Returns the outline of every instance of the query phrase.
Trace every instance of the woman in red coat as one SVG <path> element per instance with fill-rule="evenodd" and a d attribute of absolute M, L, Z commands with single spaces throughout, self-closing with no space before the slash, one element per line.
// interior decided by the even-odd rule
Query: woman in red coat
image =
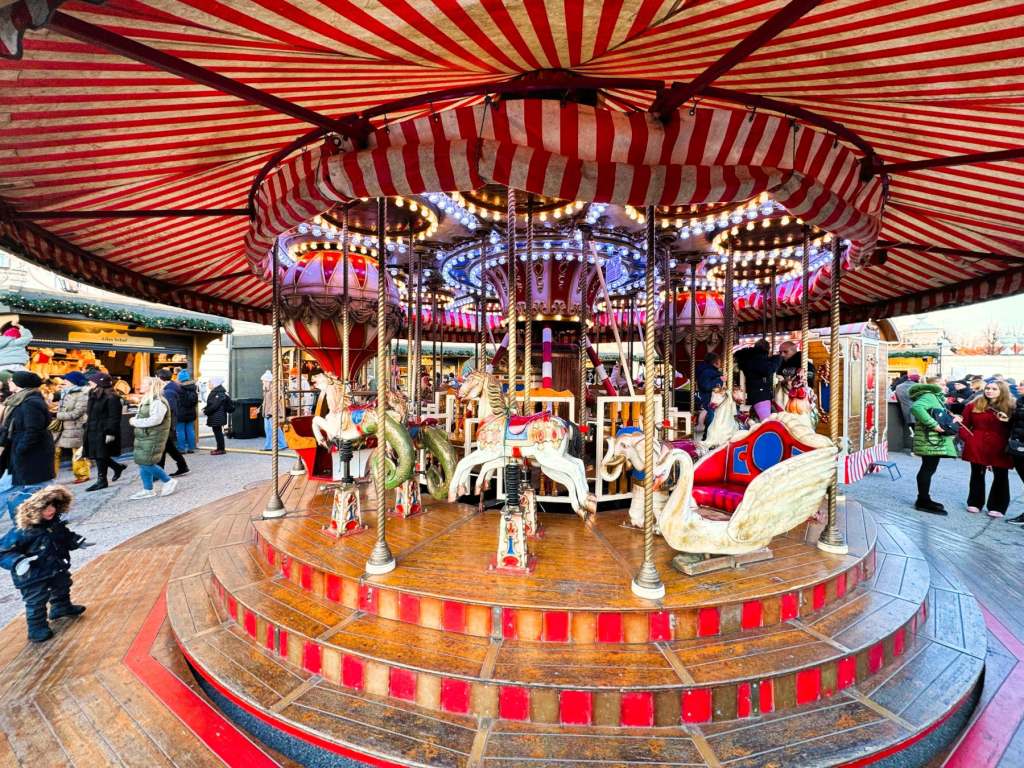
<path fill-rule="evenodd" d="M 1013 466 L 1012 457 L 1005 452 L 1010 433 L 1009 419 L 1014 407 L 1014 401 L 1005 382 L 995 381 L 985 385 L 982 394 L 966 406 L 963 416 L 961 435 L 964 441 L 963 459 L 971 463 L 971 473 L 967 509 L 971 513 L 979 513 L 985 502 L 985 476 L 987 467 L 992 467 L 993 481 L 988 497 L 988 517 L 1003 518 L 1010 501 L 1008 472 Z"/>

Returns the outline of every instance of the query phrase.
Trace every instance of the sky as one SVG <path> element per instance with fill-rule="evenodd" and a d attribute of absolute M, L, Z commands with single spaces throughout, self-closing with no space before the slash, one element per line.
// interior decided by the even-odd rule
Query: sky
<path fill-rule="evenodd" d="M 949 336 L 967 339 L 981 334 L 990 323 L 994 323 L 1004 330 L 1024 331 L 1024 294 L 1018 295 L 951 309 L 935 311 L 921 315 L 912 315 L 893 319 L 897 327 L 901 331 L 913 325 L 919 317 L 925 317 L 927 321 L 945 330 Z"/>

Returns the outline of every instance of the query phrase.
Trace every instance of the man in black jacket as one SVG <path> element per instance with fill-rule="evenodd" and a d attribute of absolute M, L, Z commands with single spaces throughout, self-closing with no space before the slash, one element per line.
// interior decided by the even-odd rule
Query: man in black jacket
<path fill-rule="evenodd" d="M 55 448 L 52 434 L 48 428 L 52 415 L 39 388 L 43 382 L 39 376 L 27 370 L 12 371 L 9 384 L 11 395 L 4 403 L 4 410 L 0 425 L 0 442 L 3 446 L 3 451 L 0 455 L 0 467 L 11 476 L 12 485 L 6 493 L 6 505 L 12 520 L 19 504 L 55 478 L 54 459 Z"/>
<path fill-rule="evenodd" d="M 186 460 L 178 448 L 176 440 L 176 426 L 179 415 L 179 398 L 182 391 L 180 385 L 172 379 L 169 371 L 165 368 L 157 371 L 156 376 L 166 383 L 163 390 L 163 394 L 168 404 L 171 416 L 171 426 L 166 442 L 164 455 L 160 457 L 159 466 L 164 467 L 166 456 L 170 455 L 176 464 L 176 470 L 169 474 L 173 477 L 181 476 L 189 472 Z"/>

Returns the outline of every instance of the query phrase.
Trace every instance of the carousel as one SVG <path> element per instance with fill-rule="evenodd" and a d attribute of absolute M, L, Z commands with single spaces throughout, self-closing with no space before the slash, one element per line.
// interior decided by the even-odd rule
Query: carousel
<path fill-rule="evenodd" d="M 155 675 L 146 686 L 160 701 L 189 700 L 176 716 L 229 764 L 428 766 L 791 766 L 927 765 L 957 740 L 978 701 L 986 644 L 982 611 L 967 592 L 935 582 L 923 552 L 897 530 L 879 525 L 843 488 L 879 457 L 884 350 L 864 329 L 891 309 L 944 302 L 933 280 L 903 291 L 885 266 L 916 250 L 886 229 L 893 173 L 855 130 L 803 107 L 711 86 L 627 77 L 629 66 L 586 75 L 551 65 L 497 80 L 475 75 L 439 91 L 424 71 L 399 68 L 370 106 L 330 120 L 276 95 L 261 102 L 316 127 L 286 144 L 233 171 L 247 207 L 219 210 L 232 223 L 215 237 L 244 245 L 244 264 L 219 278 L 199 271 L 175 296 L 185 304 L 274 325 L 273 387 L 288 386 L 279 348 L 282 330 L 319 364 L 317 406 L 309 416 L 286 418 L 276 397 L 274 416 L 299 460 L 285 465 L 275 444 L 270 475 L 247 492 L 194 515 L 169 559 L 143 652 L 134 643 L 123 659 L 141 675 L 161 658 L 181 686 Z M 40 26 L 247 100 L 257 89 L 61 12 L 40 15 L 21 3 L 0 24 L 12 52 L 27 28 Z M 318 47 L 329 31 L 366 56 L 359 34 L 295 10 L 265 23 L 230 12 L 241 37 L 274 29 L 284 38 L 252 55 L 253 63 L 303 45 L 302 64 L 328 80 L 338 72 Z M 153 14 L 154 40 L 201 47 L 217 38 L 217 11 L 194 9 Z M 72 269 L 83 248 L 13 214 L 1 220 L 3 237 Z M 792 3 L 765 14 L 762 45 L 816 4 Z M 449 343 L 472 343 L 473 356 L 452 381 L 438 368 Z M 758 398 L 747 360 L 753 348 L 765 353 L 770 394 Z M 491 9 L 512 49 L 529 20 Z M 618 6 L 606 3 L 594 40 L 619 35 Z M 459 56 L 508 58 L 495 42 L 461 43 Z M 962 290 L 989 295 L 984 258 Z M 387 42 L 385 58 L 397 56 L 388 23 L 359 17 Z M 483 22 L 460 6 L 445 12 L 462 30 Z M 195 16 L 196 36 L 173 33 L 178 13 Z M 112 268 L 82 268 L 99 282 L 130 278 Z M 137 279 L 139 295 L 157 296 L 165 283 Z M 135 10 L 110 7 L 95 13 L 131 17 Z"/>

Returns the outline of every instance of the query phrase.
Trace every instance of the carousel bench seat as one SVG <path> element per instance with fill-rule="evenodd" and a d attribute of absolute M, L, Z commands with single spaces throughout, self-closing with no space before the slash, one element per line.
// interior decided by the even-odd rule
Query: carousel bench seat
<path fill-rule="evenodd" d="M 784 422 L 776 417 L 757 425 L 750 433 L 713 451 L 695 465 L 692 496 L 697 505 L 710 507 L 731 513 L 737 509 L 750 482 L 766 470 L 789 458 L 813 450 L 814 446 L 797 439 Z"/>

